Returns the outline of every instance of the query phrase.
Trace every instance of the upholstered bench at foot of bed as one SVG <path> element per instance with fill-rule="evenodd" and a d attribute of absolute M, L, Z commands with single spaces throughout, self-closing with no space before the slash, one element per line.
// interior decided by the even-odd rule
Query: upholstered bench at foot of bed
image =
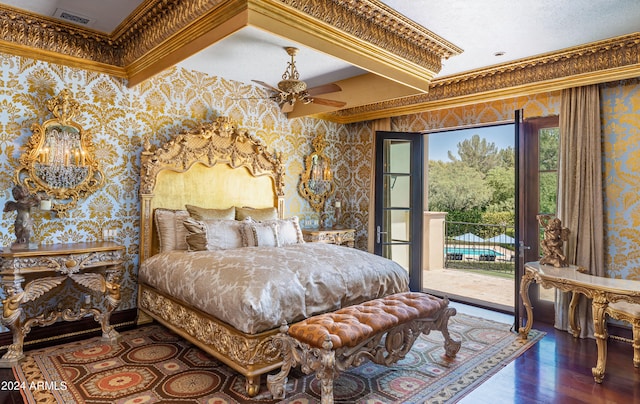
<path fill-rule="evenodd" d="M 406 292 L 388 296 L 312 317 L 290 326 L 283 325 L 273 341 L 274 346 L 282 352 L 283 364 L 280 372 L 267 378 L 267 385 L 274 398 L 281 399 L 285 397 L 285 386 L 290 369 L 300 364 L 303 372 L 307 374 L 314 372 L 321 383 L 322 403 L 333 403 L 333 381 L 340 372 L 354 366 L 358 366 L 368 359 L 376 363 L 388 366 L 405 357 L 420 333 L 428 334 L 432 330 L 439 330 L 444 338 L 445 353 L 449 357 L 454 357 L 460 348 L 460 342 L 451 339 L 448 329 L 448 318 L 456 314 L 456 309 L 448 307 L 448 299 L 442 299 L 423 293 Z"/>

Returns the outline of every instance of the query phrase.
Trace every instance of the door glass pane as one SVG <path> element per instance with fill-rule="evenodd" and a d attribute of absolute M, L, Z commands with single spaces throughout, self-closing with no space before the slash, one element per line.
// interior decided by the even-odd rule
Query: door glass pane
<path fill-rule="evenodd" d="M 384 141 L 386 151 L 384 154 L 385 161 L 384 162 L 384 169 L 385 173 L 400 173 L 409 174 L 411 165 L 411 144 L 409 141 L 388 139 Z"/>
<path fill-rule="evenodd" d="M 393 210 L 386 210 L 384 213 L 385 221 L 388 225 L 388 236 L 384 241 L 388 243 L 408 242 L 410 238 L 410 210 Z"/>
<path fill-rule="evenodd" d="M 557 171 L 539 172 L 540 189 L 539 196 L 539 214 L 551 214 L 555 216 L 557 204 L 557 186 L 558 176 Z"/>
<path fill-rule="evenodd" d="M 394 175 L 386 174 L 384 177 L 384 189 L 386 190 L 384 203 L 385 207 L 398 208 L 409 208 L 411 199 L 411 190 L 410 185 L 411 177 L 408 175 Z"/>
<path fill-rule="evenodd" d="M 538 131 L 539 161 L 538 159 L 539 175 L 539 214 L 547 214 L 556 215 L 557 205 L 558 170 L 559 156 L 559 127 L 550 127 L 548 128 L 542 128 Z M 555 288 L 545 289 L 539 287 L 539 299 L 551 302 L 555 301 Z M 539 229 L 539 242 L 541 242 L 544 236 L 544 230 L 541 226 Z M 540 247 L 538 251 L 543 251 Z"/>
<path fill-rule="evenodd" d="M 410 244 L 389 244 L 384 246 L 383 247 L 383 256 L 384 256 L 394 261 L 400 265 L 406 270 L 409 271 L 410 249 Z"/>

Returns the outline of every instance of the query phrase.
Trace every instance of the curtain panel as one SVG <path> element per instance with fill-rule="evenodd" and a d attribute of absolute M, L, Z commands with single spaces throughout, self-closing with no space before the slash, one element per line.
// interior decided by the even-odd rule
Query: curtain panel
<path fill-rule="evenodd" d="M 604 261 L 603 193 L 602 178 L 602 145 L 599 86 L 592 85 L 583 87 L 567 89 L 562 91 L 559 121 L 560 125 L 560 146 L 558 196 L 558 216 L 571 233 L 566 244 L 567 262 L 586 268 L 590 275 L 605 276 Z M 593 337 L 593 326 L 590 301 L 581 295 L 577 311 L 578 323 L 581 329 L 580 338 Z M 568 308 L 571 297 L 571 293 L 556 291 L 556 304 L 555 327 L 562 330 L 569 330 Z"/>

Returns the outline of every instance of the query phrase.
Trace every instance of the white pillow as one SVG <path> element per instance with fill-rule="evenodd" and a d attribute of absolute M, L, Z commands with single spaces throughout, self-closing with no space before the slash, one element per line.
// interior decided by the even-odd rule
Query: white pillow
<path fill-rule="evenodd" d="M 249 219 L 237 223 L 241 223 L 240 231 L 242 236 L 243 245 L 247 247 L 267 246 L 274 247 L 279 247 L 278 232 L 278 227 L 275 221 L 263 222 L 254 222 Z"/>
<path fill-rule="evenodd" d="M 297 216 L 293 216 L 289 218 L 274 220 L 277 226 L 278 233 L 279 246 L 284 246 L 294 244 L 300 244 L 305 242 L 303 236 L 302 231 L 299 224 L 299 220 Z"/>
<path fill-rule="evenodd" d="M 206 250 L 210 251 L 237 248 L 243 247 L 243 242 L 240 232 L 242 223 L 235 220 L 220 220 L 216 219 L 199 221 L 190 217 L 183 222 L 184 226 L 187 230 L 186 240 L 190 250 L 201 251 Z"/>

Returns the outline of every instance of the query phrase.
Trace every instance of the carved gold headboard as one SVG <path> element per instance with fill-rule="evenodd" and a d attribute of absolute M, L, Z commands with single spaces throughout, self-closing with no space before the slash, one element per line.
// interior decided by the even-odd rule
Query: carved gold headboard
<path fill-rule="evenodd" d="M 157 149 L 153 149 L 147 139 L 141 155 L 141 169 L 140 192 L 141 203 L 140 236 L 140 263 L 157 251 L 157 243 L 153 220 L 153 212 L 155 208 L 185 209 L 185 203 L 210 208 L 227 208 L 231 206 L 247 206 L 259 208 L 276 206 L 279 217 L 283 217 L 284 207 L 284 167 L 281 154 L 268 152 L 265 145 L 258 139 L 245 132 L 240 132 L 229 118 L 222 117 L 197 129 L 181 133 Z"/>

